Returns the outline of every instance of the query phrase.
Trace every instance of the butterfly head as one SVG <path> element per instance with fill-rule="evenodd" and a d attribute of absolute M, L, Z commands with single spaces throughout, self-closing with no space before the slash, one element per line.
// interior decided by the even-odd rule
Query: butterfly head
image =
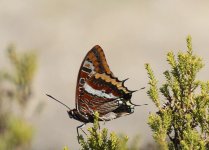
<path fill-rule="evenodd" d="M 79 119 L 77 113 L 78 115 L 78 113 L 76 109 L 72 109 L 68 111 L 67 111 L 70 118 L 72 118 L 76 120 L 78 120 Z"/>

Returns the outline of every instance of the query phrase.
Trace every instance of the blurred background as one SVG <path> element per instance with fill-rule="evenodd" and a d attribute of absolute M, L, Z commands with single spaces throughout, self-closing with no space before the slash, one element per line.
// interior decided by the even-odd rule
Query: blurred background
<path fill-rule="evenodd" d="M 75 92 L 77 76 L 82 60 L 88 51 L 96 44 L 100 45 L 104 50 L 110 68 L 115 75 L 121 80 L 126 78 L 130 78 L 126 83 L 127 87 L 132 90 L 138 89 L 147 85 L 148 80 L 144 64 L 150 63 L 160 83 L 164 80 L 162 73 L 168 66 L 166 62 L 166 53 L 170 50 L 177 52 L 180 50 L 186 50 L 186 37 L 189 33 L 193 39 L 193 44 L 194 52 L 203 58 L 205 65 L 204 69 L 199 73 L 199 78 L 207 81 L 209 72 L 209 1 L 205 0 L 195 1 L 197 0 L 166 0 L 148 0 L 112 1 L 108 0 L 104 1 L 93 0 L 85 1 L 79 0 L 75 1 L 69 0 L 0 0 L 0 61 L 1 79 L 0 86 L 1 94 L 0 99 L 7 101 L 0 104 L 0 109 L 4 108 L 0 123 L 0 133 L 7 129 L 7 123 L 9 127 L 17 135 L 23 131 L 16 131 L 17 126 L 13 127 L 12 124 L 19 125 L 23 130 L 25 135 L 22 141 L 27 141 L 32 150 L 57 150 L 67 146 L 71 149 L 79 149 L 76 136 L 76 128 L 80 123 L 69 118 L 66 112 L 66 108 L 46 97 L 45 94 L 48 93 L 61 100 L 72 108 L 75 108 Z M 155 107 L 147 96 L 146 89 L 133 94 L 132 101 L 137 104 L 147 103 L 150 105 L 136 108 L 134 114 L 111 121 L 101 126 L 117 133 L 123 133 L 129 136 L 130 140 L 139 134 L 140 137 L 140 144 L 142 148 L 154 142 L 152 136 L 151 130 L 147 124 L 147 118 L 150 111 L 155 111 Z M 16 114 L 16 122 L 8 123 L 8 114 Z M 8 139 L 17 139 L 9 134 Z M 13 98 L 18 101 L 18 105 L 14 104 Z M 0 142 L 6 140 L 0 136 Z M 21 141 L 12 141 L 17 144 L 22 142 Z M 27 80 L 21 78 L 26 76 Z M 18 68 L 23 70 L 18 72 Z M 24 103 L 20 100 L 24 98 Z M 22 93 L 20 96 L 16 93 Z"/>

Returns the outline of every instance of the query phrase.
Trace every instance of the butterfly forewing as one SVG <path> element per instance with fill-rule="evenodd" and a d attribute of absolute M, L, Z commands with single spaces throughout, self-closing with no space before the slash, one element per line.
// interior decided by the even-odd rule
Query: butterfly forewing
<path fill-rule="evenodd" d="M 113 74 L 110 70 L 108 65 L 103 51 L 101 47 L 97 45 L 96 45 L 88 52 L 81 65 L 80 70 L 78 76 L 76 94 L 76 109 L 83 115 L 88 115 L 92 113 L 92 111 L 98 111 L 100 115 L 102 115 L 117 109 L 119 106 L 119 102 L 122 97 L 126 94 L 131 92 L 123 85 L 123 82 L 118 80 Z"/>
<path fill-rule="evenodd" d="M 80 97 L 83 93 L 84 91 L 83 87 L 85 82 L 93 75 L 97 72 L 103 73 L 105 72 L 111 74 L 112 74 L 106 61 L 106 59 L 103 51 L 100 46 L 96 45 L 88 52 L 84 59 L 82 63 L 79 71 L 77 80 L 76 95 L 76 108 L 78 108 L 78 105 Z"/>

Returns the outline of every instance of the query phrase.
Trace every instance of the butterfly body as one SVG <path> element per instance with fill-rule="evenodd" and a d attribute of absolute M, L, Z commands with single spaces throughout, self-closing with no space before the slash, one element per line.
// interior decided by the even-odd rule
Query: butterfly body
<path fill-rule="evenodd" d="M 91 123 L 89 122 L 93 123 L 94 120 L 93 115 L 87 115 L 85 116 L 81 114 L 76 110 L 78 109 L 73 109 L 69 111 L 67 111 L 69 116 L 69 117 L 82 122 L 85 123 Z"/>
<path fill-rule="evenodd" d="M 133 105 L 127 106 L 127 104 L 122 104 L 124 105 L 119 105 L 121 106 L 111 112 L 101 115 L 100 113 L 99 121 L 110 121 L 117 118 L 130 114 L 134 112 L 134 107 Z M 93 111 L 92 114 L 86 114 L 85 116 L 82 114 L 76 109 L 73 109 L 69 111 L 68 112 L 69 117 L 84 123 L 86 124 L 87 123 L 93 123 L 94 121 L 94 115 Z"/>
<path fill-rule="evenodd" d="M 134 111 L 134 105 L 130 101 L 133 91 L 128 90 L 123 83 L 127 80 L 120 81 L 117 77 L 116 78 L 110 70 L 108 65 L 103 51 L 100 46 L 96 45 L 88 52 L 82 63 L 79 71 L 77 80 L 76 97 L 76 108 L 72 110 L 68 111 L 69 117 L 85 123 L 93 122 L 94 114 L 95 111 L 98 111 L 99 115 L 99 121 L 109 121 L 116 118 L 133 113 Z"/>

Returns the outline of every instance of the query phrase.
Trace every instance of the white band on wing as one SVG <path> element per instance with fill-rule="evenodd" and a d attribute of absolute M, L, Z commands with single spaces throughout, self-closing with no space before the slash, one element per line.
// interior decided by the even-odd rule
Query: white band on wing
<path fill-rule="evenodd" d="M 85 82 L 84 86 L 83 86 L 85 91 L 93 95 L 95 95 L 99 97 L 110 98 L 108 99 L 118 98 L 116 97 L 112 94 L 113 93 L 108 94 L 102 91 L 94 89 L 86 83 Z"/>

